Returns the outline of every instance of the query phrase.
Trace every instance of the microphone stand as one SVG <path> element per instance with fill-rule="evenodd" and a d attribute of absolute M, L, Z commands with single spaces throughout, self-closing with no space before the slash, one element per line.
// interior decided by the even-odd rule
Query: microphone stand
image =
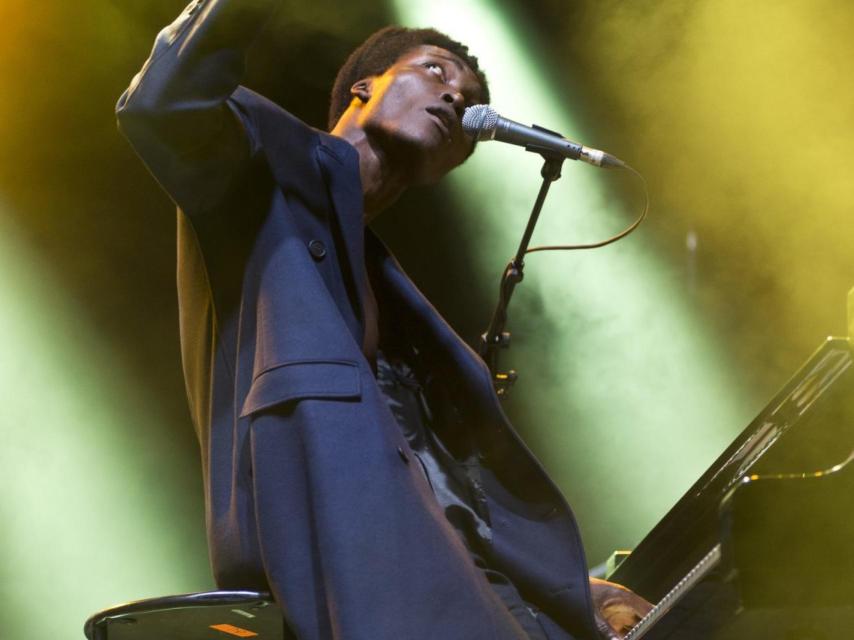
<path fill-rule="evenodd" d="M 544 159 L 544 164 L 541 170 L 543 181 L 522 238 L 516 253 L 504 270 L 500 285 L 498 302 L 489 325 L 481 337 L 478 351 L 492 373 L 496 393 L 500 396 L 506 396 L 519 375 L 513 369 L 502 373 L 498 369 L 498 357 L 500 349 L 509 347 L 510 333 L 504 330 L 506 324 L 508 306 L 516 285 L 523 280 L 524 258 L 543 205 L 551 184 L 561 177 L 561 169 L 566 156 L 535 145 L 529 145 L 524 148 L 531 152 L 539 153 Z"/>

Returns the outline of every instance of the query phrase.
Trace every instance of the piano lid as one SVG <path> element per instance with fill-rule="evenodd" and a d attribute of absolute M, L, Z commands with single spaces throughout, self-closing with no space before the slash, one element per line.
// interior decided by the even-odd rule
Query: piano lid
<path fill-rule="evenodd" d="M 702 560 L 722 540 L 721 503 L 743 479 L 752 475 L 801 474 L 828 469 L 848 459 L 854 448 L 854 354 L 850 338 L 828 338 L 762 411 L 721 455 L 619 567 L 610 579 L 626 585 L 653 602 L 658 601 Z M 755 507 L 760 518 L 761 508 Z"/>

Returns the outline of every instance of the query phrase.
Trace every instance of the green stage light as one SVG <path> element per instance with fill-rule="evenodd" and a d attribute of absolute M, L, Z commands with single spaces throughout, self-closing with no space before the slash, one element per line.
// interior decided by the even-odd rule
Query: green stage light
<path fill-rule="evenodd" d="M 527 256 L 525 280 L 518 288 L 510 308 L 508 329 L 514 334 L 512 350 L 501 361 L 521 374 L 507 406 L 524 435 L 570 499 L 580 520 L 592 564 L 605 558 L 612 549 L 634 546 L 751 418 L 754 407 L 741 389 L 725 377 L 726 360 L 707 325 L 691 305 L 688 288 L 677 265 L 668 264 L 642 230 L 617 244 L 594 252 L 542 253 Z M 468 45 L 489 76 L 493 104 L 502 116 L 526 123 L 535 122 L 596 146 L 573 119 L 572 104 L 562 104 L 555 89 L 565 82 L 532 44 L 535 40 L 518 17 L 507 14 L 498 3 L 479 0 L 398 0 L 393 4 L 403 25 L 433 26 Z M 463 223 L 476 257 L 479 282 L 495 291 L 504 265 L 514 253 L 538 189 L 542 159 L 510 145 L 482 142 L 473 158 L 448 178 L 448 185 L 468 214 Z M 619 201 L 616 186 L 629 175 L 569 162 L 564 165 L 562 179 L 553 185 L 532 244 L 568 244 L 605 239 L 627 225 L 640 210 L 641 196 L 629 203 Z M 484 310 L 484 325 L 491 310 Z"/>
<path fill-rule="evenodd" d="M 85 323 L 86 314 L 54 283 L 49 270 L 27 251 L 6 209 L 0 204 L 0 341 L 0 403 L 2 407 L 0 484 L 6 489 L 0 505 L 3 541 L 0 565 L 0 636 L 6 640 L 82 637 L 82 624 L 89 615 L 112 604 L 138 598 L 207 589 L 211 585 L 204 548 L 200 487 L 197 494 L 177 495 L 175 488 L 186 484 L 184 452 L 167 443 L 152 442 L 160 418 L 156 406 Z"/>

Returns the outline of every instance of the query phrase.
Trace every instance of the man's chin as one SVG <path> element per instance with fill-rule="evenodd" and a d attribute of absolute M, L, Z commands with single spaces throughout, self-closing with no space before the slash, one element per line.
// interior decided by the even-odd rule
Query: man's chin
<path fill-rule="evenodd" d="M 448 173 L 448 168 L 438 166 L 436 161 L 446 149 L 446 142 L 442 140 L 427 140 L 415 138 L 406 138 L 398 137 L 390 147 L 386 147 L 390 155 L 399 166 L 408 166 L 410 178 L 409 183 L 414 186 L 424 186 L 436 184 Z"/>

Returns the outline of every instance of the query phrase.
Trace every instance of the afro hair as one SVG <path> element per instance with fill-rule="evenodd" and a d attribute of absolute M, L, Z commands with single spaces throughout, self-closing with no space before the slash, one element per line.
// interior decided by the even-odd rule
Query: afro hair
<path fill-rule="evenodd" d="M 350 89 L 359 79 L 382 74 L 402 56 L 414 48 L 424 45 L 433 45 L 444 49 L 455 55 L 465 62 L 475 74 L 481 86 L 481 99 L 483 103 L 489 103 L 489 90 L 486 77 L 479 67 L 477 58 L 469 54 L 468 47 L 432 28 L 413 29 L 397 26 L 388 26 L 372 34 L 352 53 L 338 72 L 332 91 L 330 104 L 328 126 L 331 131 L 352 100 Z"/>

